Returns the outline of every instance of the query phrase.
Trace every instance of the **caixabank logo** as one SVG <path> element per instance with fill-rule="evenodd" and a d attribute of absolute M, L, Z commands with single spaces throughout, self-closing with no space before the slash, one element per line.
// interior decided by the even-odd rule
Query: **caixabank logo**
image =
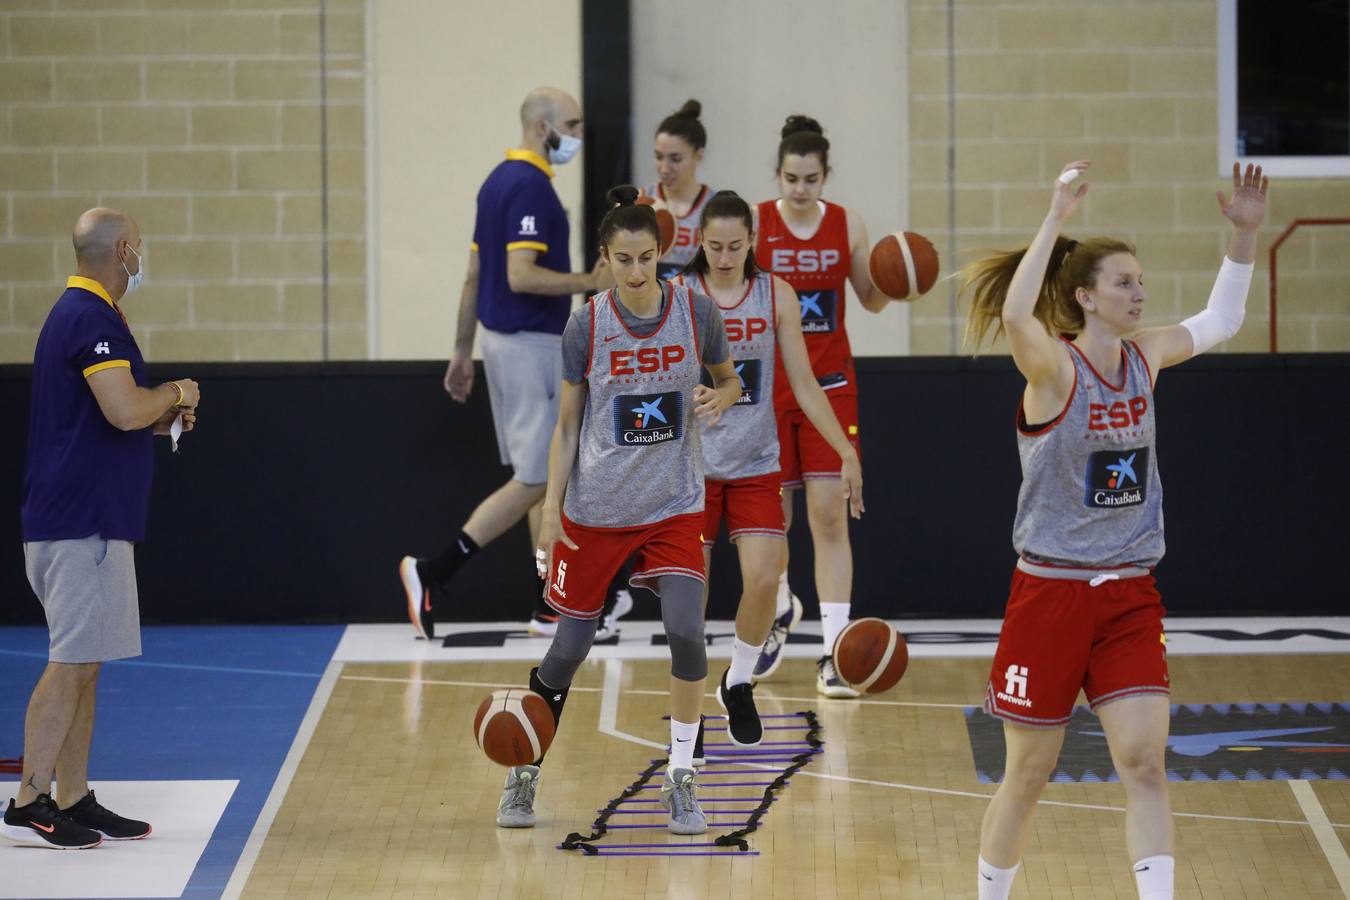
<path fill-rule="evenodd" d="M 656 394 L 620 395 L 613 398 L 613 413 L 616 443 L 623 446 L 648 446 L 681 439 L 684 417 L 684 398 L 681 392 L 665 392 Z"/>
<path fill-rule="evenodd" d="M 1089 457 L 1085 481 L 1085 505 L 1094 508 L 1116 508 L 1140 505 L 1146 501 L 1149 459 L 1149 447 L 1131 449 L 1103 450 L 1092 453 Z"/>
<path fill-rule="evenodd" d="M 757 359 L 734 361 L 736 375 L 740 381 L 741 395 L 734 405 L 754 405 L 760 402 L 761 390 L 761 361 Z M 705 368 L 702 375 L 702 383 L 710 388 L 714 387 L 711 375 Z"/>
<path fill-rule="evenodd" d="M 798 294 L 801 317 L 801 329 L 804 334 L 832 333 L 836 329 L 837 317 L 836 313 L 837 297 L 834 289 L 822 289 L 813 291 L 802 290 Z"/>

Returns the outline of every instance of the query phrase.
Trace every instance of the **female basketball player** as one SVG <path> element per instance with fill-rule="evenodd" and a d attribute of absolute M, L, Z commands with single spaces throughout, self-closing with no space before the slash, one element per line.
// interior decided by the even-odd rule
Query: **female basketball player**
<path fill-rule="evenodd" d="M 547 584 L 545 599 L 560 617 L 556 634 L 540 666 L 530 672 L 530 684 L 559 718 L 574 674 L 590 650 L 609 581 L 629 555 L 637 558 L 631 582 L 659 595 L 671 657 L 671 754 L 660 796 L 672 833 L 699 834 L 707 827 L 695 795 L 693 756 L 707 667 L 704 637 L 703 468 L 698 421 L 713 423 L 740 397 L 739 382 L 730 361 L 721 316 L 710 299 L 656 278 L 659 232 L 654 209 L 636 204 L 638 189 L 626 185 L 609 192 L 615 206 L 600 223 L 600 251 L 616 278 L 616 286 L 572 313 L 563 336 L 563 382 L 559 420 L 552 439 L 537 556 Z M 533 802 L 539 771 L 538 764 L 510 770 L 496 820 L 503 828 L 534 825 Z M 713 375 L 715 390 L 699 384 L 704 365 Z"/>
<path fill-rule="evenodd" d="M 1004 719 L 1007 772 L 983 819 L 978 879 L 980 900 L 1006 898 L 1029 834 L 1033 809 L 1056 763 L 1079 688 L 1099 718 L 1127 799 L 1126 835 L 1140 898 L 1171 898 L 1173 883 L 1173 840 L 1164 764 L 1169 722 L 1169 681 L 1163 639 L 1163 607 L 1150 572 L 1164 554 L 1162 499 L 1155 443 L 1154 386 L 1157 374 L 1234 336 L 1242 321 L 1268 185 L 1259 168 L 1234 166 L 1232 198 L 1219 194 L 1220 211 L 1233 225 L 1228 250 L 1205 310 L 1177 325 L 1139 330 L 1146 295 L 1140 266 L 1130 245 L 1107 237 L 1071 241 L 1059 233 L 1088 190 L 1069 183 L 1089 167 L 1086 161 L 1068 164 L 1056 184 L 1049 213 L 1029 247 L 971 263 L 962 274 L 973 297 L 968 328 L 977 345 L 993 323 L 1006 333 L 1015 364 L 1027 381 L 1016 426 L 1023 476 L 1014 528 L 1014 544 L 1019 557 L 984 704 L 989 713 Z"/>
<path fill-rule="evenodd" d="M 784 279 L 759 269 L 753 252 L 754 234 L 751 207 L 733 191 L 720 191 L 705 205 L 699 223 L 701 242 L 697 253 L 677 281 L 713 298 L 722 314 L 740 387 L 739 399 L 717 424 L 705 428 L 702 438 L 706 480 L 703 530 L 706 566 L 723 517 L 727 520 L 730 539 L 736 543 L 743 582 L 730 667 L 722 677 L 716 696 L 728 714 L 728 733 L 734 744 L 758 745 L 763 733 L 753 699 L 751 674 L 774 619 L 775 590 L 785 551 L 776 418 L 773 405 L 776 348 L 793 396 L 807 418 L 837 456 L 851 511 L 856 519 L 863 511 L 861 465 L 812 370 L 800 329 L 797 296 Z"/>
<path fill-rule="evenodd" d="M 845 326 L 845 283 L 850 282 L 866 310 L 879 313 L 890 299 L 873 287 L 868 270 L 869 242 L 865 225 L 858 213 L 820 199 L 829 172 L 829 144 L 819 123 L 806 116 L 790 115 L 781 131 L 777 169 L 780 197 L 758 204 L 756 257 L 767 270 L 779 275 L 797 291 L 802 331 L 813 371 L 856 450 L 858 438 L 857 389 L 853 360 Z M 785 523 L 791 527 L 794 493 L 805 485 L 807 513 L 815 554 L 815 578 L 820 605 L 824 646 L 817 667 L 817 690 L 828 697 L 854 698 L 860 695 L 837 676 L 830 656 L 835 638 L 848 622 L 852 580 L 852 559 L 845 508 L 840 486 L 841 458 L 805 416 L 780 369 L 775 391 L 779 435 Z M 778 588 L 778 619 L 756 665 L 755 678 L 767 678 L 777 667 L 787 632 L 800 616 L 800 604 L 787 588 L 785 558 Z"/>
<path fill-rule="evenodd" d="M 665 279 L 673 277 L 692 259 L 698 248 L 698 223 L 701 212 L 712 191 L 698 180 L 697 169 L 702 160 L 707 139 L 705 130 L 700 120 L 701 103 L 691 98 L 679 110 L 662 120 L 655 135 L 654 150 L 658 181 L 646 188 L 645 195 L 655 199 L 657 208 L 666 208 L 676 219 L 676 232 L 671 246 L 658 262 L 658 277 Z"/>

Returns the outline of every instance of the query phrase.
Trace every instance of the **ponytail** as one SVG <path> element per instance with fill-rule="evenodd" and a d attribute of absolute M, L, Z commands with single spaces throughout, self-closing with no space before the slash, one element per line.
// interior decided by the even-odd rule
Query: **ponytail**
<path fill-rule="evenodd" d="M 1039 291 L 1033 313 L 1051 335 L 1078 334 L 1084 326 L 1084 312 L 1075 295 L 1078 288 L 1093 289 L 1103 258 L 1118 253 L 1135 254 L 1133 245 L 1112 238 L 1094 237 L 1080 242 L 1061 236 L 1056 239 Z M 1028 248 L 1013 251 L 997 252 L 968 264 L 958 272 L 961 293 L 970 293 L 971 300 L 964 341 L 977 352 L 991 326 L 995 325 L 995 339 L 1002 330 L 1002 309 L 1010 283 Z"/>

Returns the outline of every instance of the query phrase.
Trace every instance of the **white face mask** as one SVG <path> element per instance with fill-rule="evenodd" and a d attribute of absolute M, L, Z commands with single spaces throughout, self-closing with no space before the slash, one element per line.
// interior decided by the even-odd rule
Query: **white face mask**
<path fill-rule="evenodd" d="M 128 283 L 123 296 L 130 295 L 140 287 L 144 280 L 145 274 L 145 265 L 142 256 L 133 249 L 135 248 L 127 247 L 137 258 L 139 263 L 137 272 L 133 274 L 127 270 L 125 261 L 121 262 L 128 275 Z"/>
<path fill-rule="evenodd" d="M 564 164 L 573 159 L 581 147 L 582 139 L 560 133 L 555 127 L 551 126 L 553 133 L 548 145 L 549 153 L 549 160 L 552 164 L 559 165 Z"/>

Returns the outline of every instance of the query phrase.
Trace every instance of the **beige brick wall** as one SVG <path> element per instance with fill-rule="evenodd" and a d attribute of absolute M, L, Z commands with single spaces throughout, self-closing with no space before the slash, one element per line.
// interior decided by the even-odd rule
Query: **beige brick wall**
<path fill-rule="evenodd" d="M 948 180 L 948 3 L 918 0 L 910 5 L 911 165 L 911 227 L 929 234 L 942 254 L 945 273 L 955 269 L 949 247 L 955 243 L 957 265 L 976 256 L 979 247 L 1021 247 L 1029 241 L 1048 207 L 1049 185 L 1064 161 L 1092 158 L 1091 194 L 1068 230 L 1069 235 L 1111 234 L 1136 242 L 1150 297 L 1147 324 L 1171 323 L 1203 307 L 1226 241 L 1227 225 L 1217 212 L 1217 117 L 1216 2 L 1210 0 L 955 2 L 955 180 Z M 1350 226 L 1297 234 L 1280 250 L 1278 319 L 1281 351 L 1350 350 Z M 1224 349 L 1250 351 L 1268 347 L 1268 249 L 1271 241 L 1294 217 L 1350 215 L 1350 180 L 1282 180 L 1274 184 L 1244 328 Z M 911 329 L 914 354 L 946 354 L 964 324 L 964 307 L 951 317 L 947 282 L 914 306 Z M 956 206 L 954 222 L 947 206 L 954 189 Z"/>
<path fill-rule="evenodd" d="M 43 319 L 75 265 L 68 235 L 78 213 L 94 204 L 115 206 L 138 218 L 147 252 L 147 283 L 124 307 L 146 357 L 156 361 L 317 360 L 323 355 L 319 0 L 7 0 L 0 4 L 0 362 L 28 362 Z M 329 358 L 366 357 L 364 126 L 365 7 L 362 0 L 327 0 Z"/>

